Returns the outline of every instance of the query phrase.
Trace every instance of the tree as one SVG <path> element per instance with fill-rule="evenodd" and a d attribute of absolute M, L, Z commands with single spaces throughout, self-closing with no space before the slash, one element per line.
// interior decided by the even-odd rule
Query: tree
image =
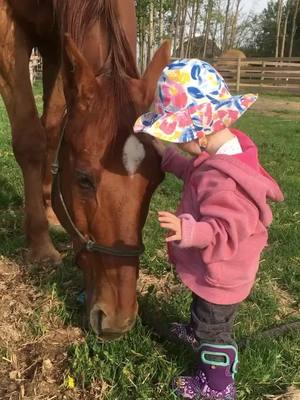
<path fill-rule="evenodd" d="M 284 56 L 300 56 L 300 30 L 296 28 L 300 25 L 300 19 L 299 0 L 288 0 L 282 9 L 281 18 L 280 30 L 278 29 L 279 13 L 279 5 L 278 1 L 269 1 L 267 6 L 260 15 L 250 17 L 250 22 L 245 30 L 243 27 L 244 35 L 244 41 L 237 41 L 242 44 L 242 48 L 248 56 L 271 57 L 275 55 L 277 49 L 277 55 Z M 238 33 L 240 28 L 238 26 Z"/>
<path fill-rule="evenodd" d="M 263 10 L 261 14 L 257 16 L 253 16 L 253 21 L 252 29 L 253 37 L 249 39 L 249 43 L 243 48 L 246 54 L 259 57 L 263 56 L 266 57 L 270 57 L 274 56 L 274 52 L 276 47 L 277 27 L 277 4 L 270 0 L 267 7 Z"/>
<path fill-rule="evenodd" d="M 275 57 L 278 57 L 279 53 L 279 45 L 281 29 L 282 16 L 283 8 L 283 0 L 278 0 L 277 15 L 277 19 L 276 26 L 277 24 L 276 44 L 275 53 Z"/>
<path fill-rule="evenodd" d="M 292 1 L 288 0 L 285 6 L 284 13 L 284 23 L 283 28 L 282 39 L 281 48 L 280 57 L 284 57 L 285 51 L 286 42 L 287 32 L 287 27 L 290 13 L 291 9 L 291 2 Z"/>
<path fill-rule="evenodd" d="M 148 49 L 147 64 L 149 63 L 152 57 L 153 52 L 154 48 L 154 5 L 153 1 L 150 1 L 149 8 L 149 22 L 148 41 Z"/>
<path fill-rule="evenodd" d="M 227 0 L 226 12 L 225 17 L 224 31 L 223 36 L 222 52 L 226 51 L 227 47 L 228 33 L 229 17 L 229 13 L 231 2 L 231 0 Z"/>
<path fill-rule="evenodd" d="M 241 0 L 237 0 L 236 4 L 236 8 L 235 13 L 233 17 L 231 32 L 229 43 L 229 48 L 233 48 L 236 40 L 237 27 L 239 12 L 240 10 Z"/>
<path fill-rule="evenodd" d="M 200 3 L 196 0 L 193 0 L 192 3 L 192 7 L 190 21 L 189 34 L 188 41 L 185 52 L 185 57 L 189 57 L 190 54 L 191 42 L 193 38 L 193 34 L 195 27 L 195 20 L 197 16 L 196 13 L 196 4 L 200 5 L 198 4 Z"/>
<path fill-rule="evenodd" d="M 240 48 L 249 56 L 272 56 L 276 55 L 285 56 L 300 55 L 300 29 L 296 29 L 300 26 L 300 0 L 270 0 L 264 10 L 259 14 L 243 14 L 242 9 L 243 0 L 137 0 L 138 38 L 138 52 L 140 69 L 144 70 L 148 60 L 153 53 L 155 47 L 159 45 L 164 38 L 172 38 L 172 55 L 176 57 L 207 57 L 219 53 L 220 49 L 225 50 L 229 48 Z"/>
<path fill-rule="evenodd" d="M 181 0 L 181 6 L 182 4 L 181 11 L 180 25 L 179 36 L 179 57 L 182 58 L 183 58 L 184 54 L 184 49 L 185 31 L 187 18 L 188 2 L 190 0 Z"/>
<path fill-rule="evenodd" d="M 213 9 L 214 5 L 214 1 L 212 0 L 208 0 L 206 15 L 205 21 L 204 34 L 204 41 L 203 52 L 202 57 L 205 58 L 206 56 L 207 46 L 209 38 L 210 29 L 212 14 Z"/>
<path fill-rule="evenodd" d="M 173 45 L 173 55 L 176 56 L 177 44 L 179 33 L 180 24 L 181 6 L 181 0 L 177 0 L 176 2 L 175 0 L 175 11 L 174 26 Z"/>
<path fill-rule="evenodd" d="M 289 52 L 289 57 L 292 57 L 294 41 L 297 28 L 296 22 L 299 9 L 300 0 L 295 0 L 293 5 L 294 5 L 292 23 L 291 37 L 290 41 Z"/>

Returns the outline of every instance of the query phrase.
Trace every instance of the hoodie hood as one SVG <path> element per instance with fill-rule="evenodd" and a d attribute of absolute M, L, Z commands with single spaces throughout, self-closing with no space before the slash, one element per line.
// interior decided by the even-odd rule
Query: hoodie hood
<path fill-rule="evenodd" d="M 202 164 L 201 169 L 205 168 L 209 170 L 212 168 L 217 170 L 233 179 L 251 200 L 255 203 L 259 210 L 260 214 L 260 219 L 266 227 L 272 222 L 272 213 L 267 201 L 271 200 L 277 202 L 283 201 L 284 197 L 277 183 L 264 169 L 259 163 L 257 147 L 247 135 L 235 129 L 230 130 L 238 139 L 242 148 L 243 153 L 232 155 L 217 154 L 210 157 L 203 153 L 194 162 L 194 166 L 196 167 Z"/>

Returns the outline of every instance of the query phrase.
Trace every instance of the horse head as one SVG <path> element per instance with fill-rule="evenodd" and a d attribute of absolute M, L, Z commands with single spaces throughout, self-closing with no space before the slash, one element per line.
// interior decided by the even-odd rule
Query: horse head
<path fill-rule="evenodd" d="M 105 339 L 113 339 L 133 328 L 138 310 L 136 289 L 139 261 L 139 255 L 142 251 L 142 231 L 147 215 L 151 196 L 163 177 L 160 167 L 160 160 L 147 138 L 136 137 L 133 133 L 133 125 L 138 115 L 147 110 L 153 101 L 158 79 L 170 56 L 170 45 L 166 42 L 158 49 L 141 79 L 133 69 L 129 70 L 116 66 L 118 56 L 110 54 L 96 74 L 83 54 L 68 34 L 65 40 L 66 59 L 69 66 L 66 79 L 68 87 L 67 94 L 67 111 L 58 158 L 59 171 L 54 182 L 53 207 L 62 224 L 71 235 L 77 263 L 84 273 L 89 320 L 92 329 Z"/>

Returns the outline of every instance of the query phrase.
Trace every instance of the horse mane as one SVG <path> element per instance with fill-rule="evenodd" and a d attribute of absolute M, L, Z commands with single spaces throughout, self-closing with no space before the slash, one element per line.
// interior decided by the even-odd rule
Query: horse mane
<path fill-rule="evenodd" d="M 53 8 L 60 25 L 60 29 L 61 43 L 64 44 L 64 37 L 65 33 L 69 33 L 78 48 L 82 51 L 86 34 L 93 25 L 98 22 L 104 23 L 109 36 L 109 48 L 107 60 L 102 60 L 103 64 L 96 76 L 104 74 L 110 78 L 111 82 L 112 92 L 110 96 L 105 96 L 108 101 L 101 101 L 97 106 L 99 110 L 105 117 L 105 121 L 110 121 L 110 125 L 115 124 L 115 128 L 111 126 L 107 127 L 114 137 L 118 123 L 117 119 L 121 105 L 128 99 L 128 92 L 125 77 L 138 78 L 139 76 L 135 60 L 133 55 L 125 33 L 119 20 L 115 0 L 53 0 Z M 113 107 L 112 101 L 116 105 Z"/>

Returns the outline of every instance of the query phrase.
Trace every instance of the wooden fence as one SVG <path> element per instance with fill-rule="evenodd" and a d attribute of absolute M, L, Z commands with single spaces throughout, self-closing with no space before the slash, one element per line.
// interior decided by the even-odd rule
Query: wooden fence
<path fill-rule="evenodd" d="M 42 77 L 42 69 L 43 67 L 41 55 L 33 53 L 32 54 L 29 61 L 29 67 L 30 79 L 31 83 L 33 83 L 37 80 L 41 79 Z"/>
<path fill-rule="evenodd" d="M 266 92 L 275 91 L 293 93 L 300 95 L 300 56 L 293 58 L 245 58 L 247 59 L 228 58 L 224 59 L 218 58 L 207 60 L 219 71 L 226 81 L 230 88 L 238 91 L 251 90 L 257 92 Z"/>
<path fill-rule="evenodd" d="M 230 88 L 238 92 L 248 90 L 255 92 L 268 92 L 275 91 L 293 93 L 300 95 L 300 57 L 292 58 L 247 58 L 243 59 L 239 58 L 216 58 L 207 60 L 219 71 L 226 81 Z M 41 78 L 42 72 L 42 58 L 37 54 L 33 54 L 30 60 L 30 75 L 32 82 Z"/>

